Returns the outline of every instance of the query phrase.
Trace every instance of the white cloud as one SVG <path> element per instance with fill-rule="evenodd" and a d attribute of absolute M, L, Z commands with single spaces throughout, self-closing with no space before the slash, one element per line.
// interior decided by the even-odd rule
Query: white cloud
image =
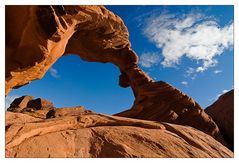
<path fill-rule="evenodd" d="M 183 76 L 191 78 L 193 80 L 197 77 L 196 70 L 194 68 L 190 67 L 186 70 L 186 74 Z"/>
<path fill-rule="evenodd" d="M 49 70 L 51 76 L 55 78 L 59 78 L 60 77 L 57 70 L 55 68 L 51 67 Z"/>
<path fill-rule="evenodd" d="M 182 81 L 181 84 L 186 85 L 188 85 L 188 82 L 186 81 Z"/>
<path fill-rule="evenodd" d="M 226 90 L 226 89 L 222 91 L 223 94 L 229 91 L 230 90 Z"/>
<path fill-rule="evenodd" d="M 214 70 L 213 72 L 214 74 L 218 74 L 222 72 L 221 70 Z"/>
<path fill-rule="evenodd" d="M 16 98 L 21 97 L 17 95 L 9 95 L 5 97 L 5 108 L 7 109 L 14 100 Z"/>
<path fill-rule="evenodd" d="M 202 72 L 206 71 L 210 67 L 215 66 L 218 62 L 215 57 L 222 54 L 224 50 L 232 47 L 233 43 L 233 23 L 231 23 L 222 27 L 217 23 L 215 19 L 211 17 L 207 17 L 202 14 L 196 13 L 183 14 L 179 15 L 173 14 L 163 13 L 158 16 L 153 16 L 148 19 L 144 28 L 144 33 L 152 43 L 153 42 L 157 47 L 162 49 L 163 60 L 161 64 L 166 67 L 171 67 L 180 64 L 180 59 L 184 56 L 196 61 L 200 64 L 196 69 L 195 67 L 195 72 Z"/>
<path fill-rule="evenodd" d="M 222 89 L 222 92 L 216 95 L 217 96 L 211 99 L 208 100 L 210 101 L 215 101 L 222 95 L 228 92 L 229 91 L 231 90 L 224 89 L 223 91 Z"/>
<path fill-rule="evenodd" d="M 154 53 L 145 53 L 141 54 L 141 55 L 139 59 L 139 64 L 146 68 L 149 68 L 160 63 L 160 58 L 158 54 Z"/>

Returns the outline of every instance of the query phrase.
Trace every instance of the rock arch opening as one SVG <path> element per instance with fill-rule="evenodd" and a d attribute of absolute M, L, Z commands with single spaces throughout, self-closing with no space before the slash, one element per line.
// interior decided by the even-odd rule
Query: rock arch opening
<path fill-rule="evenodd" d="M 95 62 L 88 62 L 81 60 L 78 56 L 74 55 L 67 56 L 63 56 L 50 68 L 42 79 L 34 81 L 31 83 L 18 89 L 11 91 L 8 98 L 11 97 L 26 95 L 30 95 L 36 97 L 38 97 L 49 100 L 53 103 L 56 108 L 69 107 L 84 106 L 86 110 L 91 110 L 95 112 L 107 114 L 114 114 L 130 108 L 131 108 L 134 100 L 133 94 L 130 88 L 121 88 L 118 84 L 118 77 L 120 73 L 117 67 L 110 63 L 106 64 L 99 63 Z"/>

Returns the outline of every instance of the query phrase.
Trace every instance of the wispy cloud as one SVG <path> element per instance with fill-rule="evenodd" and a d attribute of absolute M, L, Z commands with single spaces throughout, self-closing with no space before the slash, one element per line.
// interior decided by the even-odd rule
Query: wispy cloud
<path fill-rule="evenodd" d="M 213 73 L 216 74 L 222 73 L 222 71 L 220 70 L 214 70 Z"/>
<path fill-rule="evenodd" d="M 182 81 L 181 84 L 186 86 L 187 84 L 188 86 L 188 82 L 186 81 Z"/>
<path fill-rule="evenodd" d="M 218 61 L 215 56 L 221 55 L 225 49 L 230 49 L 233 44 L 233 23 L 228 24 L 224 26 L 220 26 L 217 22 L 214 17 L 208 17 L 200 13 L 176 14 L 172 14 L 164 12 L 158 16 L 151 16 L 146 22 L 144 29 L 144 33 L 148 38 L 152 42 L 159 48 L 162 49 L 163 62 L 162 60 L 161 64 L 165 67 L 172 67 L 180 64 L 180 59 L 184 56 L 196 61 L 199 65 L 194 68 L 196 73 L 206 71 L 210 67 L 217 65 Z"/>
<path fill-rule="evenodd" d="M 225 89 L 223 90 L 219 93 L 216 95 L 217 96 L 208 100 L 210 101 L 215 101 L 222 95 L 228 92 L 229 91 L 231 90 Z"/>
<path fill-rule="evenodd" d="M 222 91 L 223 94 L 228 92 L 230 90 L 226 90 L 226 89 Z"/>
<path fill-rule="evenodd" d="M 139 64 L 144 67 L 147 68 L 149 68 L 160 63 L 160 58 L 158 54 L 154 53 L 145 53 L 141 54 L 141 55 L 139 59 Z"/>
<path fill-rule="evenodd" d="M 186 71 L 185 75 L 184 76 L 188 78 L 191 78 L 192 80 L 196 79 L 197 75 L 195 69 L 191 67 L 189 67 Z"/>
<path fill-rule="evenodd" d="M 55 78 L 60 78 L 60 77 L 57 70 L 55 68 L 51 67 L 49 70 L 51 76 Z"/>
<path fill-rule="evenodd" d="M 7 109 L 14 100 L 16 98 L 21 97 L 17 95 L 9 95 L 5 97 L 5 109 Z"/>

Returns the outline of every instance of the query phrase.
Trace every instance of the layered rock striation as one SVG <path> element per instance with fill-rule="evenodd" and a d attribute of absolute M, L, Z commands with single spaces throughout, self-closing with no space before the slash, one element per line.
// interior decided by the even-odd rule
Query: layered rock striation
<path fill-rule="evenodd" d="M 172 158 L 177 157 L 184 158 L 203 157 L 233 157 L 233 153 L 220 143 L 210 136 L 202 132 L 191 127 L 159 122 L 146 121 L 114 116 L 108 116 L 91 112 L 86 112 L 84 111 L 76 115 L 70 114 L 59 117 L 51 118 L 43 120 L 21 113 L 6 112 L 6 120 L 7 124 L 6 129 L 6 157 L 46 157 L 84 157 L 82 158 L 93 157 L 109 158 L 118 157 L 158 157 L 156 158 L 167 157 Z M 69 114 L 72 110 L 68 109 Z"/>

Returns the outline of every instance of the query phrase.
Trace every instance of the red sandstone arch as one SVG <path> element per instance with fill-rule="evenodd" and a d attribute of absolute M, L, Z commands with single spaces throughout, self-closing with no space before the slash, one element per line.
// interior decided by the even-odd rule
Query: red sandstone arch
<path fill-rule="evenodd" d="M 122 116 L 181 124 L 191 126 L 211 135 L 224 144 L 225 144 L 217 126 L 214 122 L 201 108 L 194 100 L 172 86 L 162 81 L 155 82 L 137 66 L 138 58 L 132 49 L 128 38 L 129 34 L 126 27 L 120 18 L 102 6 L 6 6 L 6 75 L 6 95 L 11 89 L 20 87 L 34 80 L 42 78 L 46 72 L 55 62 L 59 58 L 63 55 L 72 54 L 77 54 L 84 60 L 94 62 L 110 62 L 116 65 L 122 73 L 119 78 L 119 84 L 123 87 L 131 87 L 135 96 L 135 101 L 133 107 L 129 110 L 116 115 Z"/>

